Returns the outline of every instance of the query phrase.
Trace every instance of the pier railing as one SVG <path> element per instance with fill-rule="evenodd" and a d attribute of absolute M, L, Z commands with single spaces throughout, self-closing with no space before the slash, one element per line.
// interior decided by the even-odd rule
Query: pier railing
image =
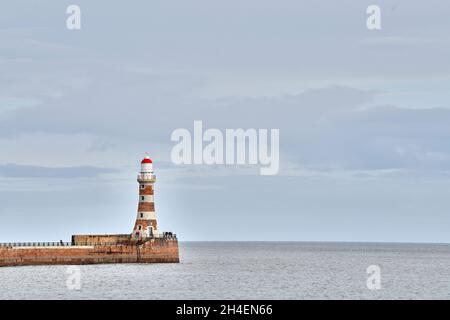
<path fill-rule="evenodd" d="M 70 246 L 74 245 L 70 242 L 10 242 L 8 243 L 0 243 L 0 247 L 64 247 Z"/>
<path fill-rule="evenodd" d="M 57 242 L 16 242 L 0 243 L 0 247 L 62 247 L 85 246 L 113 246 L 136 245 L 132 242 L 129 243 L 113 242 L 75 242 L 77 243 L 69 242 L 64 242 L 61 241 Z M 164 232 L 163 234 L 154 235 L 137 239 L 131 238 L 130 236 L 130 241 L 135 241 L 138 243 L 142 243 L 148 240 L 155 239 L 170 239 L 177 240 L 176 234 L 168 232 Z"/>

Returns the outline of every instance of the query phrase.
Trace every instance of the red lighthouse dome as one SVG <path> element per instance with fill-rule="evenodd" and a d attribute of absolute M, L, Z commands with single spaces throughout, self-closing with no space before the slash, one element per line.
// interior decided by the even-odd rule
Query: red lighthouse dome
<path fill-rule="evenodd" d="M 147 155 L 141 162 L 141 164 L 148 164 L 146 163 L 151 164 L 152 162 L 152 161 Z"/>

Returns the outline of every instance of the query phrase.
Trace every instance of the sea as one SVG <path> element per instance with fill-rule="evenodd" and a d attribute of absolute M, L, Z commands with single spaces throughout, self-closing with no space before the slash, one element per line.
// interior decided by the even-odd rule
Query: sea
<path fill-rule="evenodd" d="M 214 299 L 450 299 L 450 245 L 446 244 L 339 243 L 275 242 L 180 242 L 181 264 L 117 264 L 70 266 L 29 266 L 0 268 L 0 299 Z"/>

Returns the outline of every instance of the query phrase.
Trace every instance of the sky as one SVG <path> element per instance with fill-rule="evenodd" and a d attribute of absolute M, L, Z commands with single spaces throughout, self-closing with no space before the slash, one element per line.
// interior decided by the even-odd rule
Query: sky
<path fill-rule="evenodd" d="M 156 176 L 155 205 L 160 230 L 175 232 L 181 241 L 363 241 L 386 242 L 450 242 L 450 2 L 443 0 L 417 1 L 395 0 L 349 1 L 313 0 L 141 1 L 17 1 L 2 2 L 0 13 L 0 242 L 69 240 L 72 234 L 131 233 L 137 209 L 139 163 L 146 152 L 153 158 Z M 276 176 L 260 176 L 258 166 L 176 165 L 171 162 L 171 133 L 178 128 L 193 130 L 194 120 L 202 120 L 204 128 L 260 128 L 280 130 L 280 170 Z M 366 8 L 373 3 L 381 7 L 381 30 L 368 30 Z M 68 30 L 66 8 L 73 3 L 81 8 L 81 30 Z"/>

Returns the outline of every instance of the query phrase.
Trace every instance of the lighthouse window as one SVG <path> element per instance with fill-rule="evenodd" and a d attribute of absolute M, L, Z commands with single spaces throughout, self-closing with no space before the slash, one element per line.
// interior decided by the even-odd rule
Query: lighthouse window
<path fill-rule="evenodd" d="M 141 230 L 142 230 L 142 226 L 139 225 L 138 229 Z"/>
<path fill-rule="evenodd" d="M 140 217 L 143 218 L 143 213 L 140 213 Z"/>
<path fill-rule="evenodd" d="M 142 195 L 141 200 L 144 201 L 145 197 L 143 196 Z"/>
<path fill-rule="evenodd" d="M 141 185 L 141 189 L 144 189 L 145 187 L 145 185 Z"/>

